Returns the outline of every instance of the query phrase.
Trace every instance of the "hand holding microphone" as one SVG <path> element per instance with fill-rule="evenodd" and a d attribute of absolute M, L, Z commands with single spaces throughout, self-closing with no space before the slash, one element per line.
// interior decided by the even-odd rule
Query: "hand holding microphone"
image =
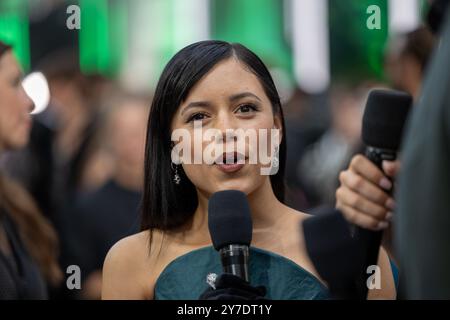
<path fill-rule="evenodd" d="M 400 165 L 397 159 L 397 152 L 400 146 L 404 127 L 412 102 L 412 98 L 408 93 L 392 90 L 376 89 L 369 93 L 363 118 L 362 131 L 362 139 L 366 146 L 366 156 L 358 155 L 353 158 L 348 169 L 340 174 L 339 178 L 341 185 L 336 192 L 336 206 L 350 222 L 363 228 L 375 231 L 379 231 L 387 228 L 395 207 L 393 196 L 394 179 L 399 170 Z"/>
<path fill-rule="evenodd" d="M 394 184 L 386 175 L 395 174 L 398 169 L 398 165 L 386 163 L 386 160 L 394 162 L 397 158 L 397 152 L 400 147 L 403 131 L 412 103 L 412 97 L 408 93 L 392 90 L 372 90 L 369 94 L 363 118 L 362 133 L 362 139 L 366 146 L 365 158 L 360 155 L 353 158 L 350 170 L 341 174 L 340 179 L 344 186 L 338 189 L 336 193 L 337 203 L 337 208 L 341 210 L 349 221 L 355 224 L 354 237 L 360 246 L 360 254 L 364 262 L 357 282 L 359 286 L 357 290 L 360 297 L 366 297 L 368 288 L 365 283 L 367 268 L 378 264 L 379 249 L 382 242 L 383 230 L 389 226 L 389 221 L 395 208 L 395 203 L 392 196 Z M 360 215 L 361 211 L 366 215 Z"/>
<path fill-rule="evenodd" d="M 392 218 L 392 213 L 395 208 L 395 200 L 388 192 L 392 189 L 395 178 L 399 171 L 400 167 L 400 161 L 383 161 L 383 171 L 372 163 L 368 158 L 362 155 L 356 155 L 352 160 L 347 170 L 341 172 L 339 178 L 341 184 L 336 193 L 336 206 L 343 214 L 349 222 L 367 229 L 377 231 L 382 230 L 387 228 Z"/>

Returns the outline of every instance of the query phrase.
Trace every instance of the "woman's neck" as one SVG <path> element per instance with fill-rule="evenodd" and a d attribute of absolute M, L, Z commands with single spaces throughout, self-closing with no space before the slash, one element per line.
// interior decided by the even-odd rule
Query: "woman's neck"
<path fill-rule="evenodd" d="M 282 221 L 282 217 L 286 214 L 285 206 L 278 200 L 273 192 L 269 177 L 268 177 L 260 188 L 248 195 L 248 200 L 252 215 L 253 227 L 253 235 L 258 237 L 270 229 L 275 227 L 278 222 Z M 195 245 L 206 245 L 211 243 L 211 240 L 208 227 L 208 196 L 197 189 L 199 203 L 191 221 L 185 227 L 180 235 L 182 239 L 178 240 L 184 243 Z"/>

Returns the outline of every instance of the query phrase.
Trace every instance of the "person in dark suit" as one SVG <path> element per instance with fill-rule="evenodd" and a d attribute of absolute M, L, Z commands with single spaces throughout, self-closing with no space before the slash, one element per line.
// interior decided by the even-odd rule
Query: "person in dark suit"
<path fill-rule="evenodd" d="M 402 282 L 402 292 L 405 298 L 412 299 L 450 299 L 450 138 L 450 6 L 447 6 L 446 22 L 440 27 L 441 33 L 440 43 L 436 50 L 423 86 L 423 92 L 413 112 L 405 137 L 403 156 L 402 170 L 399 181 L 398 206 L 395 229 L 396 233 L 396 251 L 400 264 L 402 277 L 406 280 Z"/>

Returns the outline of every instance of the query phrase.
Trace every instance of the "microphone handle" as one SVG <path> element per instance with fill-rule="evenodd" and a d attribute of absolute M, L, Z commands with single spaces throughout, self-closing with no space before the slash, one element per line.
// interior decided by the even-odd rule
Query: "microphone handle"
<path fill-rule="evenodd" d="M 248 264 L 249 262 L 249 247 L 246 245 L 235 244 L 227 245 L 220 249 L 220 254 L 224 273 L 232 274 L 239 277 L 248 282 L 250 281 L 249 278 Z"/>
<path fill-rule="evenodd" d="M 368 277 L 367 268 L 372 265 L 377 265 L 378 261 L 379 249 L 382 241 L 383 231 L 374 231 L 359 227 L 357 227 L 355 236 L 360 245 L 362 257 L 364 257 L 364 267 L 360 276 L 357 280 L 357 290 L 361 299 L 367 299 L 368 290 L 367 281 Z M 376 148 L 368 146 L 365 153 L 366 157 L 379 168 L 382 169 L 382 160 L 394 161 L 396 158 L 396 151 L 387 149 Z M 392 194 L 393 190 L 392 188 L 388 194 Z"/>

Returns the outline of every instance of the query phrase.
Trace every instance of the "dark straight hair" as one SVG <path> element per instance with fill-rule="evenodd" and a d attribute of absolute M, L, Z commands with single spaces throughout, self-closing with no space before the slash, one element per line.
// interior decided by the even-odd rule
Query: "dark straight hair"
<path fill-rule="evenodd" d="M 256 75 L 272 105 L 274 114 L 280 117 L 282 124 L 282 134 L 283 138 L 279 150 L 279 169 L 277 174 L 270 176 L 272 188 L 278 200 L 284 202 L 284 180 L 286 149 L 286 138 L 284 120 L 279 96 L 272 78 L 264 63 L 251 51 L 240 44 L 232 44 L 222 41 L 211 40 L 198 42 L 190 45 L 178 52 L 168 63 L 164 69 L 157 85 L 149 115 L 145 153 L 144 190 L 142 204 L 142 217 L 141 230 L 150 229 L 150 243 L 153 229 L 158 229 L 164 231 L 179 227 L 189 221 L 197 207 L 198 203 L 196 188 L 182 170 L 178 170 L 181 178 L 181 183 L 177 186 L 173 180 L 173 170 L 171 164 L 171 122 L 178 108 L 187 97 L 194 85 L 218 63 L 233 56 L 244 65 L 251 72 Z"/>

